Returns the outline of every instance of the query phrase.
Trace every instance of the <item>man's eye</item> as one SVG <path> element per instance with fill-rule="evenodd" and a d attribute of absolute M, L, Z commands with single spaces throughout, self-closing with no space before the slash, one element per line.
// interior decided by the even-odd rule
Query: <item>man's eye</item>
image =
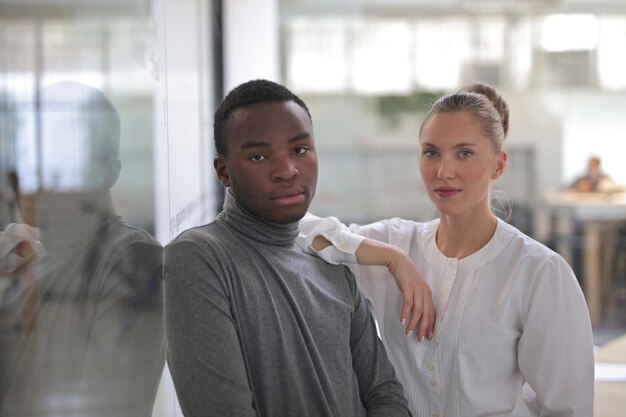
<path fill-rule="evenodd" d="M 258 154 L 250 157 L 249 159 L 255 162 L 258 162 L 266 159 L 266 157 L 264 155 Z"/>
<path fill-rule="evenodd" d="M 309 149 L 306 147 L 302 146 L 294 148 L 294 153 L 297 154 L 302 154 L 307 153 Z"/>

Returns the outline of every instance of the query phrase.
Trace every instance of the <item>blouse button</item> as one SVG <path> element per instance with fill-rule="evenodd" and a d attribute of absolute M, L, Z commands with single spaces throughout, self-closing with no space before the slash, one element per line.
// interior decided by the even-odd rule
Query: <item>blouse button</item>
<path fill-rule="evenodd" d="M 434 370 L 434 366 L 432 364 L 428 364 L 427 368 L 429 372 L 433 372 Z"/>
<path fill-rule="evenodd" d="M 437 382 L 435 380 L 431 380 L 430 383 L 431 387 L 435 388 L 437 386 Z"/>

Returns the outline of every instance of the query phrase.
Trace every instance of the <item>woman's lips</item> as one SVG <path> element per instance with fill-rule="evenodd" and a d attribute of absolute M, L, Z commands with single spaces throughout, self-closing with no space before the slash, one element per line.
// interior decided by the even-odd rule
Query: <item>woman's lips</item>
<path fill-rule="evenodd" d="M 448 198 L 453 196 L 461 192 L 463 190 L 459 189 L 450 187 L 441 187 L 434 190 L 436 191 L 437 195 L 443 198 Z"/>

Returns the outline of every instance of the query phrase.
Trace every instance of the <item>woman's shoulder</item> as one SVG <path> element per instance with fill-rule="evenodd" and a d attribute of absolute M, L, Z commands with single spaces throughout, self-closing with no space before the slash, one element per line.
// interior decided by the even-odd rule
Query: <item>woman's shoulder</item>
<path fill-rule="evenodd" d="M 562 256 L 547 246 L 524 233 L 512 225 L 500 219 L 499 221 L 500 237 L 506 245 L 506 251 L 514 256 L 521 261 L 525 261 L 532 262 L 538 266 L 541 265 L 545 267 L 552 265 L 560 264 L 565 262 Z"/>

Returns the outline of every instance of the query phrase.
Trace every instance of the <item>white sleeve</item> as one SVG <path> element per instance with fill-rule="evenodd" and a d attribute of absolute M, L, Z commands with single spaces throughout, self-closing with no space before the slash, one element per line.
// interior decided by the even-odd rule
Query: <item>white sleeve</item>
<path fill-rule="evenodd" d="M 559 257 L 555 257 L 542 266 L 533 286 L 523 327 L 523 332 L 518 344 L 518 357 L 520 370 L 528 383 L 536 393 L 541 416 L 584 417 L 591 416 L 593 405 L 594 373 L 593 340 L 589 315 L 583 294 L 573 272 L 567 263 Z"/>
<path fill-rule="evenodd" d="M 296 240 L 297 245 L 305 252 L 319 257 L 331 264 L 350 263 L 357 263 L 355 252 L 365 237 L 353 233 L 335 217 L 321 218 L 308 213 L 300 220 L 299 227 L 300 232 Z M 333 244 L 320 251 L 313 249 L 312 245 L 314 238 L 321 235 Z"/>

